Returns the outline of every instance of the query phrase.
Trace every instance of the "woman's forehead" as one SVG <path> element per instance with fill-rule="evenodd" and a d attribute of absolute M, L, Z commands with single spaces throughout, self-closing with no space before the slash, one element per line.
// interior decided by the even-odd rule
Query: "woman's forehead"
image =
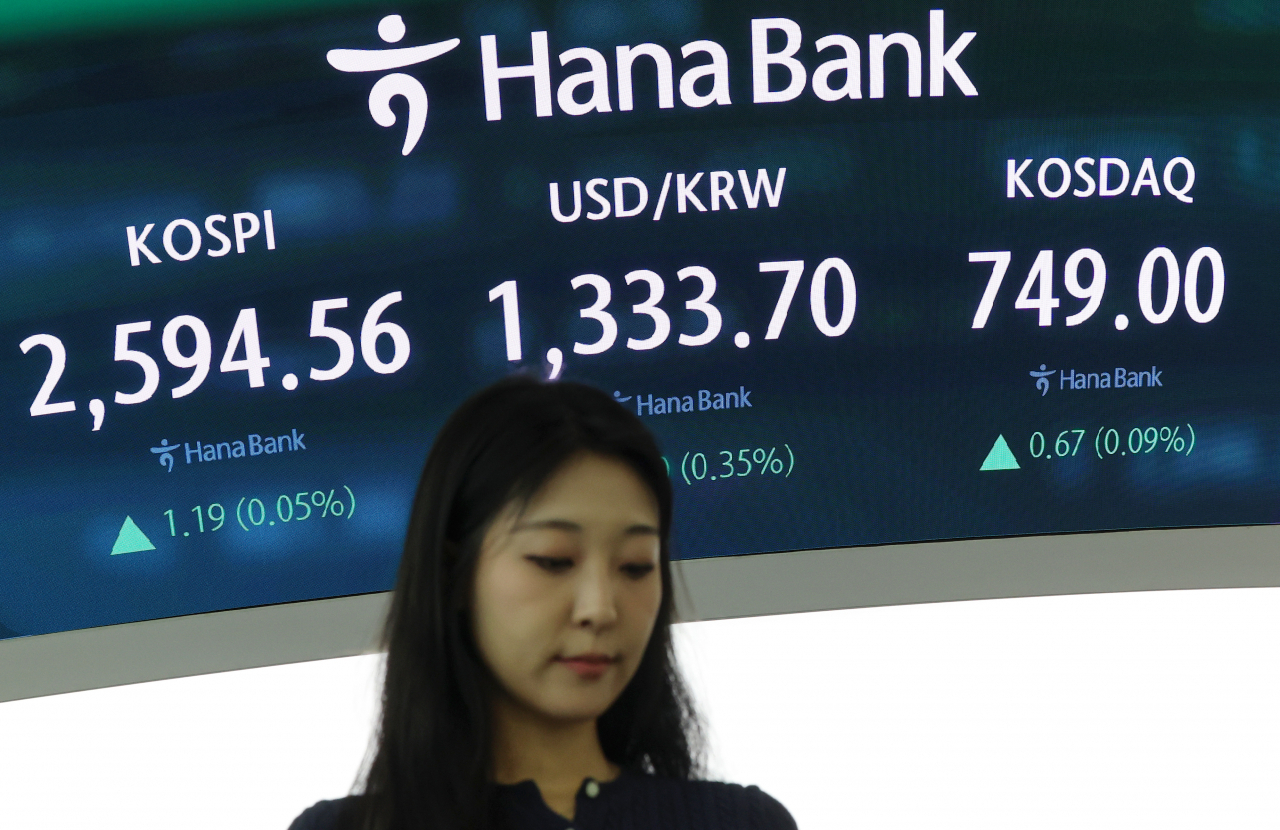
<path fill-rule="evenodd" d="M 584 517 L 606 516 L 617 513 L 642 513 L 656 521 L 658 510 L 657 499 L 649 487 L 630 465 L 618 459 L 592 454 L 580 454 L 566 461 L 517 509 L 519 520 L 542 520 L 559 518 L 574 521 L 572 514 L 576 513 Z"/>
<path fill-rule="evenodd" d="M 568 534 L 577 535 L 600 532 L 630 536 L 660 536 L 660 519 L 657 499 L 644 481 L 626 463 L 605 457 L 583 455 L 566 462 L 534 493 L 526 499 L 514 499 L 496 516 L 486 535 L 492 541 L 499 537 L 538 533 Z"/>

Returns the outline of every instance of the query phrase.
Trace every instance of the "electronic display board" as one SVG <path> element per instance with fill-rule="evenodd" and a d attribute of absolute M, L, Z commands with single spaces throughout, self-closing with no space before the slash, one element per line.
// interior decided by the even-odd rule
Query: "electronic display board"
<path fill-rule="evenodd" d="M 685 559 L 908 542 L 1275 522 L 1280 488 L 1277 238 L 1280 214 L 1280 23 L 1264 4 L 1215 0 L 1161 3 L 564 1 L 243 4 L 197 3 L 205 15 L 14 31 L 0 46 L 0 436 L 6 497 L 0 507 L 0 636 L 37 634 L 390 589 L 415 483 L 436 428 L 468 393 L 515 370 L 584 381 L 610 391 L 658 434 L 677 493 L 674 556 Z"/>

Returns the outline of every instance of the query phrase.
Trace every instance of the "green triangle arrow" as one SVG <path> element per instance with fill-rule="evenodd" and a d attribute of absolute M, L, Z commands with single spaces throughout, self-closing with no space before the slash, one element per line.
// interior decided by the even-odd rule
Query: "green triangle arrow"
<path fill-rule="evenodd" d="M 149 539 L 129 516 L 127 516 L 118 535 L 110 555 L 122 554 L 152 550 L 156 549 Z"/>
<path fill-rule="evenodd" d="M 1000 434 L 982 465 L 979 471 L 987 471 L 1021 469 L 1004 437 Z"/>

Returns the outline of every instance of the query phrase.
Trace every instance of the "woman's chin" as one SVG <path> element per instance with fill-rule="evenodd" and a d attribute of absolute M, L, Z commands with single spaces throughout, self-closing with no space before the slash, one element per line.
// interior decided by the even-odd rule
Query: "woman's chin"
<path fill-rule="evenodd" d="M 554 720 L 568 722 L 593 721 L 603 715 L 616 699 L 616 695 L 605 695 L 598 693 L 579 693 L 557 694 L 553 699 L 544 701 L 541 707 L 543 714 Z"/>

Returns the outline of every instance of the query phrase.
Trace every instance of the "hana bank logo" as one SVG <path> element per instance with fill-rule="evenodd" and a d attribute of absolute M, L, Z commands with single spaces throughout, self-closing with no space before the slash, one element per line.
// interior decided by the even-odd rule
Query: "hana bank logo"
<path fill-rule="evenodd" d="M 1052 370 L 1047 369 L 1045 364 L 1041 363 L 1038 371 L 1033 370 L 1029 372 L 1030 377 L 1035 378 L 1035 385 L 1037 390 L 1039 390 L 1042 397 L 1046 395 L 1050 388 L 1050 383 L 1049 378 L 1058 372 L 1056 369 Z"/>
<path fill-rule="evenodd" d="M 174 460 L 173 453 L 180 448 L 178 445 L 169 445 L 166 439 L 162 439 L 160 446 L 150 448 L 151 453 L 159 455 L 158 461 L 162 466 L 166 466 L 168 471 L 172 472 L 174 465 Z"/>
<path fill-rule="evenodd" d="M 374 121 L 383 127 L 392 127 L 396 122 L 396 116 L 390 107 L 390 101 L 397 96 L 405 98 L 408 103 L 408 124 L 402 154 L 408 156 L 420 139 L 425 128 L 428 109 L 428 98 L 424 86 L 416 79 L 404 73 L 394 72 L 383 77 L 374 84 L 369 97 L 369 108 Z M 326 57 L 331 66 L 343 72 L 383 72 L 420 64 L 453 50 L 461 41 L 457 38 L 420 46 L 378 50 L 336 49 L 329 51 Z M 394 44 L 402 40 L 406 32 L 406 27 L 400 15 L 387 15 L 378 24 L 378 34 L 384 42 Z"/>

